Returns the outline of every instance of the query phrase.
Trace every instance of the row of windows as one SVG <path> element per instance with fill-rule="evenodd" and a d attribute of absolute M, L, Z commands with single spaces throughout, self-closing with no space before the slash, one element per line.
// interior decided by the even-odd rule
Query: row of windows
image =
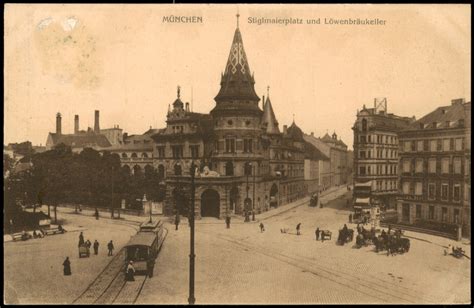
<path fill-rule="evenodd" d="M 378 191 L 393 190 L 397 190 L 398 188 L 398 182 L 396 181 L 389 181 L 377 180 L 376 183 L 376 190 Z"/>
<path fill-rule="evenodd" d="M 387 144 L 396 145 L 398 140 L 396 136 L 390 135 L 386 135 L 376 134 L 372 135 L 368 134 L 370 135 L 360 135 L 359 138 L 359 143 L 364 143 L 362 144 L 368 143 Z"/>
<path fill-rule="evenodd" d="M 420 204 L 416 204 L 415 207 L 415 218 L 420 219 L 425 219 L 434 220 L 436 219 L 435 214 L 435 206 L 428 206 L 428 211 L 427 216 L 423 217 L 422 212 L 422 205 Z M 458 224 L 460 223 L 460 210 L 458 209 L 453 209 L 453 216 L 451 221 L 448 221 L 448 208 L 446 207 L 441 207 L 441 215 L 440 220 L 443 222 L 450 222 Z"/>
<path fill-rule="evenodd" d="M 396 150 L 382 149 L 379 149 L 375 150 L 359 151 L 359 157 L 357 157 L 361 159 L 368 158 L 397 158 L 398 153 Z M 375 156 L 371 155 L 375 152 Z"/>
<path fill-rule="evenodd" d="M 182 145 L 173 145 L 172 147 L 171 145 L 172 154 L 172 158 L 182 158 L 183 156 L 183 152 L 184 146 Z M 198 158 L 199 156 L 199 145 L 190 145 L 189 147 L 189 151 L 192 158 Z M 165 158 L 165 146 L 158 146 L 157 148 L 157 152 L 158 158 Z"/>
<path fill-rule="evenodd" d="M 409 195 L 413 195 L 418 196 L 427 195 L 427 196 L 428 200 L 435 200 L 437 195 L 437 187 L 436 183 L 428 183 L 427 190 L 427 194 L 424 190 L 423 183 L 421 182 L 415 182 L 404 181 L 402 184 L 402 190 L 403 194 Z M 439 193 L 438 191 L 440 200 L 444 201 L 448 201 L 449 195 L 450 185 L 447 183 L 441 183 L 441 186 L 438 185 Z M 461 199 L 461 188 L 460 184 L 454 184 L 452 187 L 452 200 L 455 202 L 459 202 Z"/>
<path fill-rule="evenodd" d="M 144 152 L 142 153 L 141 153 L 140 157 L 144 158 L 148 158 L 150 156 L 146 153 Z M 132 158 L 138 158 L 138 154 L 137 153 L 133 153 L 129 156 Z M 126 154 L 128 153 L 122 153 L 122 158 L 127 158 L 130 157 Z"/>
<path fill-rule="evenodd" d="M 408 173 L 413 171 L 417 173 L 422 173 L 426 172 L 434 174 L 439 173 L 444 174 L 448 174 L 452 173 L 457 174 L 462 174 L 462 157 L 454 157 L 451 164 L 451 160 L 448 156 L 440 159 L 435 158 L 423 159 L 402 159 L 402 165 L 403 167 L 402 172 L 407 172 Z"/>
<path fill-rule="evenodd" d="M 464 148 L 464 138 L 449 138 L 444 139 L 424 140 L 413 141 L 415 140 L 409 141 L 404 141 L 400 143 L 400 150 L 406 152 L 426 152 L 430 151 L 430 152 L 453 151 L 462 151 Z"/>
<path fill-rule="evenodd" d="M 387 164 L 376 164 L 378 165 L 360 166 L 359 167 L 358 171 L 358 175 L 397 175 L 397 165 L 393 164 L 385 165 Z"/>

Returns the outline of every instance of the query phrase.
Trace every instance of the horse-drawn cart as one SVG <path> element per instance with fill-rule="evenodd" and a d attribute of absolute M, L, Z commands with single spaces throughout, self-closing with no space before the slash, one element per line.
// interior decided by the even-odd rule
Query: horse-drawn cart
<path fill-rule="evenodd" d="M 327 239 L 331 240 L 332 234 L 332 232 L 328 230 L 322 230 L 321 233 L 321 240 L 327 240 Z"/>
<path fill-rule="evenodd" d="M 90 255 L 90 247 L 88 245 L 84 244 L 80 246 L 79 247 L 79 258 L 85 257 L 89 257 Z"/>
<path fill-rule="evenodd" d="M 338 241 L 337 239 L 337 244 L 342 245 L 343 245 L 352 241 L 354 236 L 354 230 L 352 229 L 344 229 L 344 228 L 339 230 Z"/>

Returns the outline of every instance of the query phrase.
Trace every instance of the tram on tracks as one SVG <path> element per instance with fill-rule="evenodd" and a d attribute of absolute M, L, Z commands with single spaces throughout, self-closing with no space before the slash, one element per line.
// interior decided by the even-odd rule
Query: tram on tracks
<path fill-rule="evenodd" d="M 132 261 L 137 275 L 144 274 L 152 278 L 154 269 L 155 261 L 157 257 L 163 241 L 163 224 L 160 220 L 153 222 L 154 221 L 147 222 L 142 224 L 138 233 L 131 238 L 129 242 L 125 246 L 125 265 Z"/>

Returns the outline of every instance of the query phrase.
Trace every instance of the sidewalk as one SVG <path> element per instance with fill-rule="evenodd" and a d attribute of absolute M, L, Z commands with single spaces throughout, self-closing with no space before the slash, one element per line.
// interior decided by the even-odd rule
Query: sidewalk
<path fill-rule="evenodd" d="M 253 223 L 259 222 L 281 214 L 291 210 L 304 204 L 308 204 L 310 196 L 303 198 L 287 204 L 280 206 L 279 207 L 260 214 L 256 215 L 256 219 Z M 341 187 L 334 187 L 328 190 L 321 193 L 320 197 L 320 201 L 322 201 L 325 203 L 338 198 L 338 197 L 347 193 L 347 186 Z M 243 216 L 241 219 L 244 220 Z"/>

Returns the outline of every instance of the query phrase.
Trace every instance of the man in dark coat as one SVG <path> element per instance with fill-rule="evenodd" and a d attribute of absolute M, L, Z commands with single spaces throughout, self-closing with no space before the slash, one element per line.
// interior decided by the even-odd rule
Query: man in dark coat
<path fill-rule="evenodd" d="M 64 270 L 63 268 L 64 275 L 71 275 L 71 264 L 69 260 L 69 257 L 66 257 L 65 262 L 64 260 L 63 264 Z"/>
<path fill-rule="evenodd" d="M 178 213 L 177 213 L 175 217 L 175 230 L 178 230 L 178 228 L 180 221 L 180 217 Z"/>
<path fill-rule="evenodd" d="M 300 234 L 301 223 L 298 223 L 296 227 L 297 235 L 301 235 Z"/>
<path fill-rule="evenodd" d="M 316 236 L 316 241 L 320 240 L 319 239 L 320 231 L 318 226 L 315 232 Z"/>
<path fill-rule="evenodd" d="M 95 239 L 93 246 L 95 256 L 96 255 L 98 255 L 99 242 L 96 240 Z"/>
<path fill-rule="evenodd" d="M 227 216 L 225 220 L 226 222 L 226 227 L 229 228 L 230 228 L 231 217 L 229 216 Z"/>
<path fill-rule="evenodd" d="M 108 256 L 112 256 L 113 255 L 113 251 L 114 247 L 113 242 L 111 239 L 107 246 L 108 248 Z"/>
<path fill-rule="evenodd" d="M 95 214 L 94 214 L 97 221 L 99 218 L 99 213 L 97 207 L 95 210 Z"/>
<path fill-rule="evenodd" d="M 265 231 L 263 223 L 260 223 L 260 226 L 259 224 L 261 232 L 264 232 Z"/>
<path fill-rule="evenodd" d="M 349 214 L 349 223 L 352 223 L 352 216 L 353 218 L 352 214 L 353 213 Z"/>
<path fill-rule="evenodd" d="M 79 242 L 78 246 L 81 247 L 84 243 L 84 239 L 83 232 L 80 232 L 79 238 Z"/>

